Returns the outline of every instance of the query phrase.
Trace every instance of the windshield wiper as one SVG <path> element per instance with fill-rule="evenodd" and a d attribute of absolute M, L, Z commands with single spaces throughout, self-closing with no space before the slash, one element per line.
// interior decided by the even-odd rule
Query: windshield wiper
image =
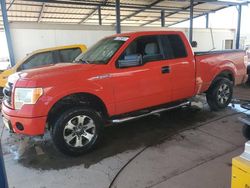
<path fill-rule="evenodd" d="M 92 65 L 93 64 L 105 64 L 105 61 L 101 60 L 97 60 L 95 61 L 90 61 Z"/>
<path fill-rule="evenodd" d="M 80 59 L 78 60 L 73 61 L 76 62 L 80 62 L 84 64 L 91 64 L 86 60 Z"/>

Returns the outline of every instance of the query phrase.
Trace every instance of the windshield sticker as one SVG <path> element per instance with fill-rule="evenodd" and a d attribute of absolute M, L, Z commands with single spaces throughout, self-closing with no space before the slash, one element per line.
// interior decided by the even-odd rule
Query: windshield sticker
<path fill-rule="evenodd" d="M 115 37 L 114 40 L 125 41 L 126 41 L 130 38 L 126 37 Z"/>

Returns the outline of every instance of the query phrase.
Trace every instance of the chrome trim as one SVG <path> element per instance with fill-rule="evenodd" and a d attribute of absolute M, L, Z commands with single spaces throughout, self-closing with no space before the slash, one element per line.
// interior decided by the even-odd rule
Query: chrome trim
<path fill-rule="evenodd" d="M 12 97 L 13 87 L 13 83 L 9 82 L 7 82 L 5 87 L 3 89 L 3 97 L 4 95 L 3 100 L 7 100 L 6 101 L 9 107 L 10 106 L 12 105 L 12 99 L 11 101 Z"/>
<path fill-rule="evenodd" d="M 96 134 L 96 126 L 93 120 L 89 117 L 85 115 L 77 115 L 70 119 L 65 126 L 63 132 L 63 136 L 64 140 L 69 146 L 74 147 L 76 148 L 85 146 L 86 145 L 91 142 Z M 73 122 L 75 119 L 75 123 Z M 86 121 L 87 119 L 87 123 Z"/>
<path fill-rule="evenodd" d="M 121 123 L 132 120 L 137 119 L 151 115 L 165 111 L 173 109 L 184 106 L 190 105 L 192 103 L 189 101 L 182 103 L 178 105 L 172 107 L 164 108 L 159 109 L 151 111 L 151 112 L 137 116 L 128 117 L 120 119 L 116 119 L 110 121 L 113 123 Z"/>

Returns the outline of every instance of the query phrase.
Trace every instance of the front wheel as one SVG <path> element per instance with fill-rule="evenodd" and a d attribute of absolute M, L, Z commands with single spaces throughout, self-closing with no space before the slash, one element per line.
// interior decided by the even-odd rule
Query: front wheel
<path fill-rule="evenodd" d="M 232 100 L 233 92 L 233 85 L 231 81 L 226 78 L 221 78 L 210 86 L 209 90 L 208 90 L 206 95 L 207 101 L 211 109 L 211 110 L 215 110 L 215 111 L 226 108 L 231 101 Z"/>
<path fill-rule="evenodd" d="M 101 118 L 98 113 L 91 109 L 85 109 L 81 107 L 76 107 L 68 110 L 61 114 L 55 122 L 55 125 L 53 126 L 51 131 L 52 139 L 57 148 L 63 153 L 68 155 L 75 156 L 80 155 L 92 149 L 97 145 L 101 138 L 102 132 L 102 128 L 103 126 Z"/>

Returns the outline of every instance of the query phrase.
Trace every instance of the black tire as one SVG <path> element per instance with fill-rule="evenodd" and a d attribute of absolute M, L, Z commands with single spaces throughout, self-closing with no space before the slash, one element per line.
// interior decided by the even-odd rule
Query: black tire
<path fill-rule="evenodd" d="M 231 101 L 232 100 L 233 92 L 233 84 L 229 79 L 225 78 L 220 78 L 212 84 L 206 94 L 207 102 L 210 107 L 210 109 L 216 111 L 226 108 Z M 226 91 L 221 91 L 222 87 L 226 87 Z"/>
<path fill-rule="evenodd" d="M 250 125 L 244 125 L 242 129 L 243 136 L 248 140 L 250 140 Z"/>
<path fill-rule="evenodd" d="M 103 131 L 103 123 L 102 119 L 98 113 L 94 110 L 86 108 L 80 107 L 75 107 L 67 110 L 59 116 L 55 121 L 55 123 L 51 130 L 52 139 L 58 150 L 67 155 L 74 156 L 78 156 L 91 150 L 97 146 L 100 141 L 102 137 Z M 88 127 L 89 122 L 93 122 L 93 130 L 91 134 L 92 136 L 90 140 L 84 137 L 91 133 L 85 132 L 88 130 L 83 130 L 86 120 L 88 121 L 86 127 Z M 71 135 L 72 140 L 68 144 L 65 140 Z M 83 123 L 79 123 L 79 119 L 81 116 L 83 119 Z M 87 143 L 82 144 L 84 139 Z M 80 147 L 76 142 L 81 143 Z M 77 129 L 76 131 L 72 128 Z M 75 144 L 74 143 L 75 140 Z"/>

